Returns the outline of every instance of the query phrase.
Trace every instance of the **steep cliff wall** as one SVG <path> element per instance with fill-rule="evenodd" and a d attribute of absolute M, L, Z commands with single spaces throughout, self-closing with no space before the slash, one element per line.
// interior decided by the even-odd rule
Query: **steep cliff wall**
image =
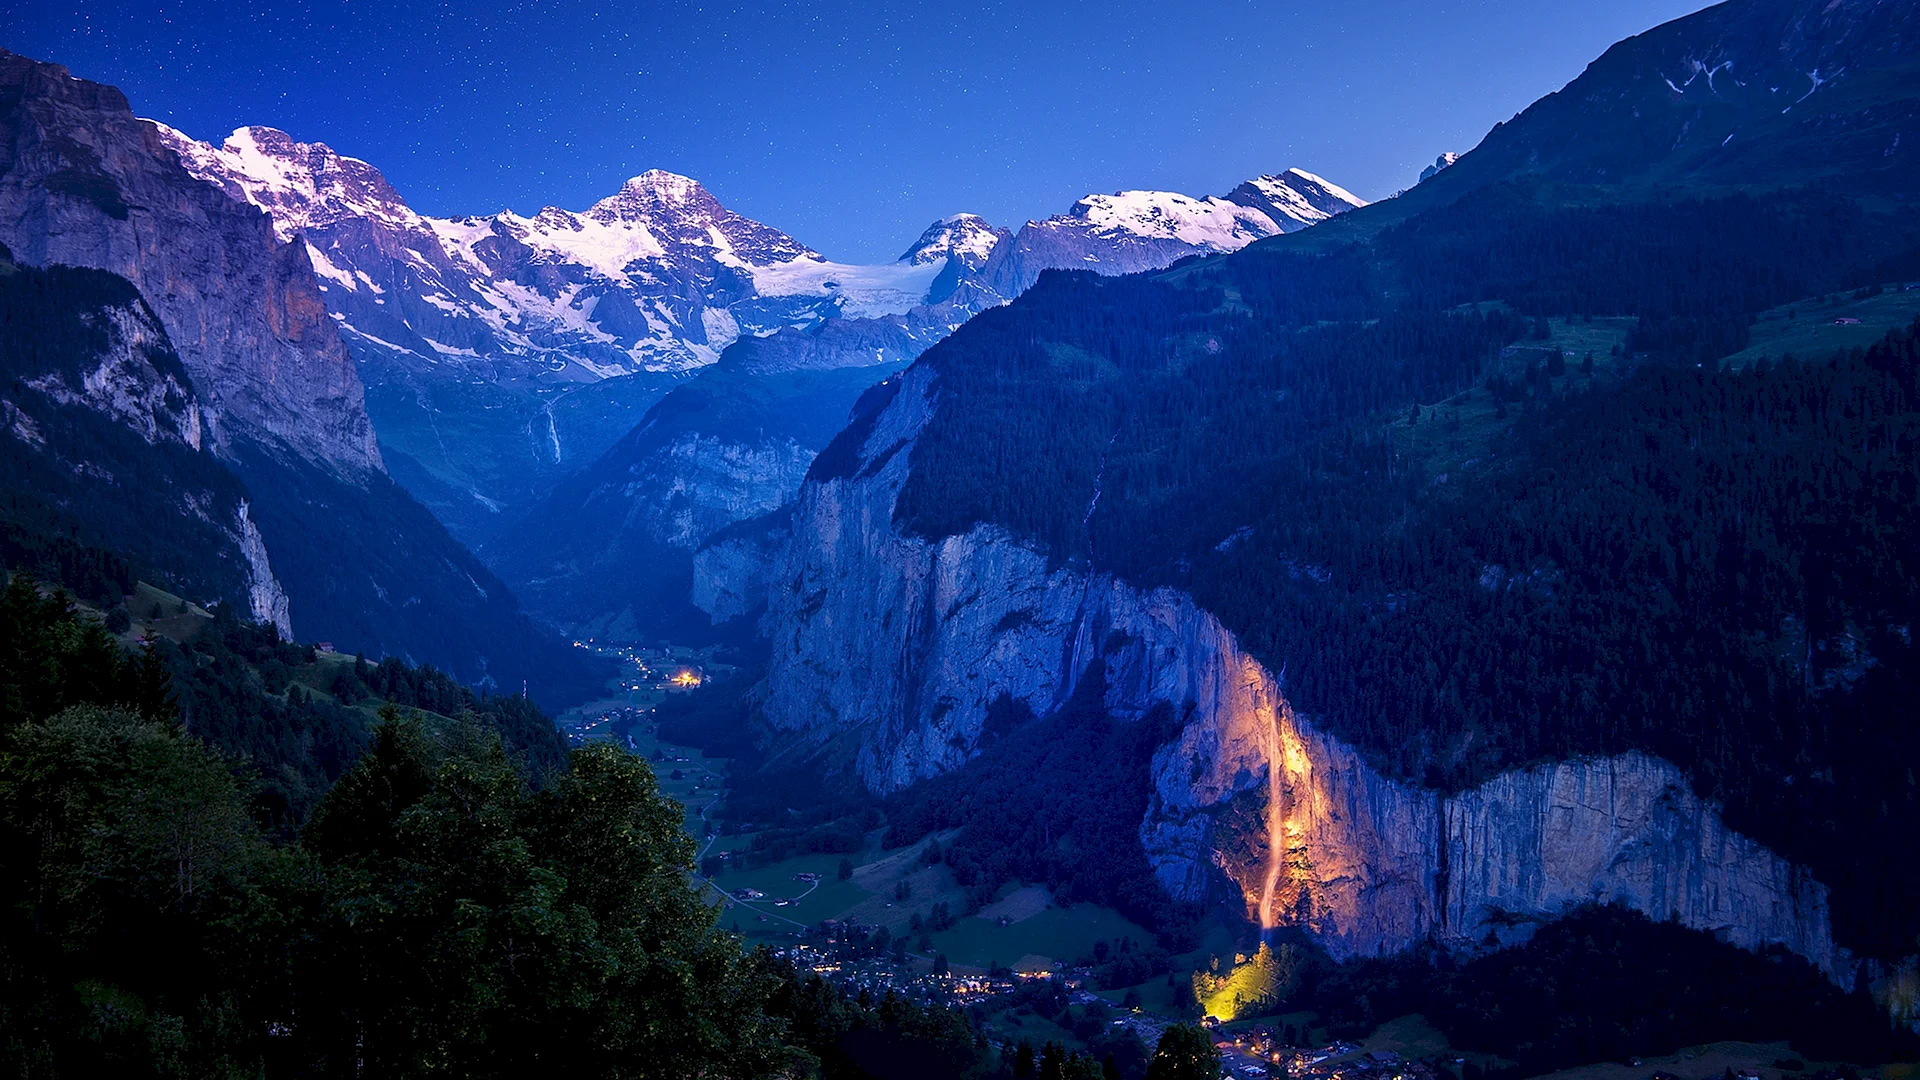
<path fill-rule="evenodd" d="M 382 469 L 359 377 L 328 314 L 303 246 L 279 241 L 264 214 L 189 176 L 152 124 L 136 119 L 123 95 L 114 88 L 71 77 L 65 69 L 0 51 L 0 241 L 30 265 L 57 263 L 108 270 L 132 282 L 158 315 L 207 406 L 211 446 L 223 451 L 234 438 L 248 437 L 290 450 L 349 475 Z"/>
<path fill-rule="evenodd" d="M 1452 797 L 1391 781 L 1287 704 L 1284 681 L 1247 654 L 1217 620 L 1175 589 L 1144 591 L 1075 565 L 1061 565 L 990 527 L 932 542 L 896 533 L 891 515 L 917 433 L 935 403 L 930 372 L 922 366 L 906 373 L 901 391 L 873 425 L 854 475 L 808 485 L 794 514 L 791 540 L 770 578 L 768 624 L 772 640 L 766 715 L 776 730 L 850 768 L 868 789 L 886 793 L 957 767 L 978 749 L 989 704 L 1004 694 L 1043 714 L 1062 704 L 1092 663 L 1104 666 L 1109 712 L 1127 720 L 1164 701 L 1184 718 L 1182 732 L 1152 759 L 1154 794 L 1138 835 L 1160 882 L 1175 897 L 1198 901 L 1238 894 L 1250 919 L 1264 926 L 1302 925 L 1341 959 L 1390 953 L 1429 936 L 1463 946 L 1516 939 L 1533 925 L 1587 901 L 1612 902 L 1708 931 L 1747 948 L 1783 944 L 1840 979 L 1850 962 L 1831 942 L 1825 887 L 1752 840 L 1727 829 L 1672 765 L 1637 753 L 1512 771 Z M 1252 817 L 1257 843 L 1226 821 Z"/>

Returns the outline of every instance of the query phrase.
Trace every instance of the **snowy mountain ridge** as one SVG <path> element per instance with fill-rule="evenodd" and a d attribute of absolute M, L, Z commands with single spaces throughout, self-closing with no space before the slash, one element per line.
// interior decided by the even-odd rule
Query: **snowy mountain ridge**
<path fill-rule="evenodd" d="M 372 164 L 269 127 L 242 127 L 215 147 L 157 122 L 154 126 L 191 174 L 266 212 L 282 239 L 301 237 L 326 290 L 329 309 L 377 382 L 383 368 L 481 367 L 484 377 L 564 386 L 638 372 L 683 372 L 709 365 L 738 337 L 814 327 L 826 319 L 905 316 L 919 306 L 950 297 L 962 278 L 981 282 L 973 308 L 1011 299 L 1026 287 L 1042 264 L 1120 273 L 1152 268 L 1191 254 L 1229 252 L 1258 239 L 1304 227 L 1365 203 L 1317 176 L 1296 169 L 1247 181 L 1225 196 L 1198 198 L 1174 192 L 1127 191 L 1083 197 L 1064 215 L 1028 223 L 1016 237 L 971 213 L 935 221 L 895 263 L 874 265 L 835 263 L 786 233 L 728 209 L 695 179 L 656 169 L 641 173 L 583 212 L 550 206 L 528 217 L 507 209 L 490 215 L 434 217 L 415 212 Z M 1012 274 L 991 268 L 996 256 L 1020 268 Z"/>
<path fill-rule="evenodd" d="M 1366 204 L 1355 195 L 1308 172 L 1291 169 L 1249 180 L 1224 196 L 1196 197 L 1169 191 L 1126 190 L 1107 195 L 1090 195 L 1074 203 L 1066 214 L 1026 223 L 1009 242 L 998 246 L 979 276 L 991 292 L 1009 300 L 1031 286 L 1046 269 L 1084 269 L 1103 274 L 1126 274 L 1158 269 L 1195 254 L 1225 254 L 1267 237 L 1301 229 Z"/>
<path fill-rule="evenodd" d="M 1280 230 L 1263 212 L 1216 197 L 1197 199 L 1180 193 L 1156 191 L 1122 191 L 1107 195 L 1090 195 L 1076 202 L 1064 217 L 1042 222 L 1060 227 L 1083 227 L 1097 236 L 1119 234 L 1142 238 L 1175 240 L 1190 246 L 1222 252 L 1231 251 Z"/>
<path fill-rule="evenodd" d="M 562 382 L 592 381 L 642 370 L 674 372 L 707 365 L 738 336 L 817 324 L 823 318 L 903 313 L 921 302 L 940 265 L 855 266 L 832 262 L 791 236 L 727 209 L 696 180 L 661 170 L 643 172 L 582 213 L 550 206 L 530 216 L 514 213 L 438 218 L 416 213 L 372 165 L 317 143 L 301 143 L 275 128 L 241 127 L 217 147 L 155 124 L 192 174 L 267 212 L 282 238 L 301 236 L 329 292 L 329 306 L 352 343 L 410 366 L 479 358 L 494 360 L 499 374 Z"/>
<path fill-rule="evenodd" d="M 1120 233 L 1147 239 L 1171 239 L 1200 248 L 1226 253 L 1258 239 L 1304 228 L 1367 203 L 1349 192 L 1305 171 L 1291 168 L 1284 173 L 1264 175 L 1245 182 L 1224 197 L 1197 198 L 1174 192 L 1142 190 L 1119 191 L 1109 195 L 1090 195 L 1076 202 L 1066 215 L 1028 224 L 1068 226 L 1083 222 L 1098 233 Z"/>

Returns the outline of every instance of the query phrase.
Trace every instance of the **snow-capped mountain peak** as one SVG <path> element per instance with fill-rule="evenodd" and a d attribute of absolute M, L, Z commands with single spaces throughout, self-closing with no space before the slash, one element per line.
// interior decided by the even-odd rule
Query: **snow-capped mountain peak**
<path fill-rule="evenodd" d="M 1456 163 L 1462 156 L 1457 152 L 1447 152 L 1438 156 L 1433 164 L 1424 168 L 1419 175 L 1419 182 L 1424 182 Z"/>
<path fill-rule="evenodd" d="M 1263 175 L 1241 184 L 1225 197 L 1232 202 L 1264 213 L 1281 232 L 1293 232 L 1349 210 L 1366 205 L 1364 200 L 1320 177 L 1296 168 L 1291 168 L 1282 173 Z"/>
<path fill-rule="evenodd" d="M 937 220 L 898 258 L 899 262 L 915 265 L 941 262 L 954 257 L 968 270 L 977 270 L 984 265 L 996 246 L 1009 235 L 1005 230 L 998 229 L 977 214 L 960 213 Z"/>
<path fill-rule="evenodd" d="M 713 198 L 699 182 L 689 177 L 658 169 L 651 169 L 628 179 L 622 186 L 621 195 L 647 199 L 666 206 L 686 206 L 698 201 L 709 201 Z"/>
<path fill-rule="evenodd" d="M 240 127 L 230 134 L 219 148 L 196 140 L 166 125 L 154 122 L 154 127 L 192 175 L 222 187 L 231 196 L 259 207 L 271 215 L 276 231 L 284 241 L 302 230 L 353 218 L 367 218 L 399 224 L 416 218 L 381 173 L 366 161 L 339 154 L 324 143 L 301 143 L 279 129 L 261 126 Z"/>
<path fill-rule="evenodd" d="M 1066 216 L 1099 234 L 1123 234 L 1147 239 L 1174 240 L 1187 245 L 1221 252 L 1235 250 L 1251 241 L 1281 231 L 1263 212 L 1216 197 L 1197 198 L 1174 192 L 1152 191 L 1119 191 L 1109 195 L 1090 195 L 1074 203 Z"/>

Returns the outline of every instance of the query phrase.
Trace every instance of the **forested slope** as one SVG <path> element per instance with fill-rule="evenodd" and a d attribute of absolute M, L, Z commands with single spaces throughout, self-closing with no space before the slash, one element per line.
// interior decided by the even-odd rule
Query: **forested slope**
<path fill-rule="evenodd" d="M 1455 791 L 1522 764 L 1640 749 L 1674 761 L 1743 830 L 1806 866 L 1834 889 L 1835 930 L 1843 944 L 1881 956 L 1911 952 L 1920 923 L 1915 913 L 1920 746 L 1894 718 L 1915 695 L 1917 411 L 1913 331 L 1898 332 L 1872 349 L 1721 368 L 1718 359 L 1744 348 L 1756 312 L 1837 291 L 1877 287 L 1912 258 L 1920 233 L 1877 203 L 1786 185 L 1672 201 L 1519 175 L 1376 228 L 1364 243 L 1270 244 L 1135 280 L 1059 274 L 928 352 L 938 406 L 916 442 L 895 515 L 905 530 L 934 540 L 985 522 L 1143 586 L 1177 585 L 1218 616 L 1284 683 L 1289 700 L 1398 778 Z"/>

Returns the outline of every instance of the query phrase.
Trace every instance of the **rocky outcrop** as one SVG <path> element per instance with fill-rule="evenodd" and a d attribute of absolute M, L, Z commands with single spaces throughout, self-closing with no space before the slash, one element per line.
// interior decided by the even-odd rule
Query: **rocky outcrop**
<path fill-rule="evenodd" d="M 1164 702 L 1183 718 L 1181 731 L 1151 761 L 1153 793 L 1138 835 L 1161 886 L 1182 900 L 1237 899 L 1258 926 L 1304 926 L 1337 958 L 1379 955 L 1431 938 L 1467 948 L 1511 939 L 1583 902 L 1611 902 L 1714 933 L 1745 948 L 1785 945 L 1839 978 L 1850 961 L 1831 944 L 1825 887 L 1756 842 L 1728 829 L 1673 765 L 1637 753 L 1509 771 L 1472 790 L 1450 795 L 1393 782 L 1288 704 L 1283 681 L 1246 653 L 1219 621 L 1172 588 L 1144 591 L 1080 566 L 1062 564 L 988 526 L 935 541 L 900 535 L 893 526 L 893 503 L 909 469 L 911 442 L 933 405 L 932 375 L 923 365 L 905 373 L 901 390 L 865 438 L 861 466 L 849 476 L 808 484 L 793 515 L 789 545 L 771 577 L 767 623 L 772 639 L 765 716 L 797 748 L 826 752 L 873 792 L 889 792 L 957 767 L 978 750 L 990 702 L 1010 696 L 1042 715 L 1063 704 L 1087 671 L 1103 668 L 1109 713 L 1125 722 Z M 1256 820 L 1253 843 L 1227 819 Z"/>
<path fill-rule="evenodd" d="M 149 445 L 168 441 L 198 452 L 202 447 L 202 407 L 157 318 L 137 296 L 128 295 L 122 303 L 103 305 L 85 316 L 98 333 L 101 349 L 76 367 L 52 366 L 26 376 L 24 384 L 59 404 L 89 409 L 130 429 Z"/>
<path fill-rule="evenodd" d="M 382 469 L 359 378 L 327 311 L 303 247 L 277 240 L 265 215 L 188 175 L 152 124 L 136 119 L 119 90 L 73 77 L 63 68 L 0 52 L 0 240 L 29 265 L 56 263 L 107 270 L 131 281 L 159 317 L 206 404 L 207 434 L 216 451 L 243 437 L 282 448 L 349 475 Z"/>
<path fill-rule="evenodd" d="M 258 528 L 251 519 L 249 503 L 241 500 L 236 513 L 238 545 L 246 564 L 249 610 L 253 621 L 274 626 L 284 640 L 293 640 L 289 599 L 284 588 L 273 574 L 265 544 Z"/>

